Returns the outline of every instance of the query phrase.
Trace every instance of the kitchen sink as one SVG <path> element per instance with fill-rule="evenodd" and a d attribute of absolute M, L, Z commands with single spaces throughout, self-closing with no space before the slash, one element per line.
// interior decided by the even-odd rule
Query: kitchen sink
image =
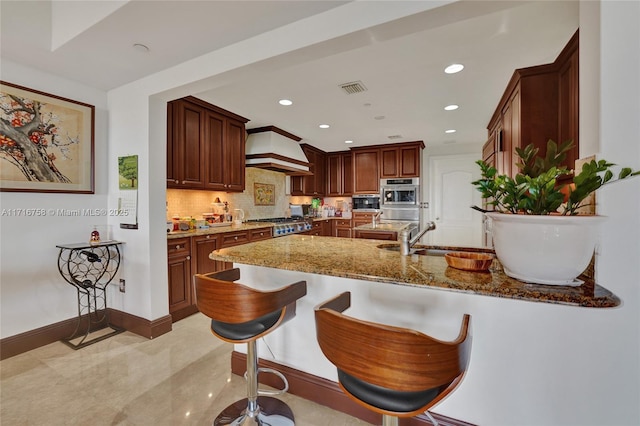
<path fill-rule="evenodd" d="M 436 256 L 443 256 L 447 253 L 452 251 L 439 248 L 419 246 L 411 248 L 411 254 L 421 255 Z M 378 248 L 386 250 L 400 252 L 400 245 L 396 244 L 382 244 L 377 246 Z"/>

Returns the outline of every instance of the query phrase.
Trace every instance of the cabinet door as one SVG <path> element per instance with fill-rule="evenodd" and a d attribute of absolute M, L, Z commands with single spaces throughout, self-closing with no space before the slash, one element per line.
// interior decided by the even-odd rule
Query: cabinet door
<path fill-rule="evenodd" d="M 326 196 L 337 196 L 342 195 L 342 188 L 343 172 L 342 163 L 343 157 L 339 154 L 329 154 L 327 157 L 327 166 L 326 170 L 327 178 L 327 185 Z"/>
<path fill-rule="evenodd" d="M 354 186 L 354 193 L 359 194 L 374 194 L 379 192 L 379 182 L 380 178 L 379 169 L 379 149 L 372 149 L 370 150 L 357 150 L 352 152 L 353 160 Z"/>
<path fill-rule="evenodd" d="M 571 151 L 567 152 L 567 157 L 564 164 L 570 169 L 575 169 L 575 162 L 579 157 L 578 147 L 579 143 L 579 74 L 578 53 L 576 49 L 559 71 L 559 140 L 556 142 L 561 143 L 570 140 L 574 140 L 574 147 Z"/>
<path fill-rule="evenodd" d="M 353 170 L 352 155 L 351 153 L 346 153 L 342 155 L 343 178 L 343 182 L 342 195 L 352 195 L 354 186 L 353 184 L 354 182 Z"/>
<path fill-rule="evenodd" d="M 394 178 L 400 175 L 398 166 L 399 160 L 398 154 L 398 149 L 394 147 L 390 148 L 382 148 L 380 151 L 380 178 Z"/>
<path fill-rule="evenodd" d="M 226 191 L 242 192 L 245 188 L 245 124 L 234 120 L 227 120 L 226 139 L 224 146 L 225 152 L 223 159 L 224 163 L 222 167 L 225 172 Z"/>
<path fill-rule="evenodd" d="M 204 152 L 207 160 L 205 189 L 222 191 L 226 190 L 224 170 L 226 168 L 224 159 L 225 151 L 224 143 L 226 119 L 223 116 L 213 112 L 207 111 L 206 116 L 206 123 L 205 127 L 206 141 Z"/>
<path fill-rule="evenodd" d="M 290 181 L 290 187 L 291 195 L 298 196 L 305 195 L 304 192 L 304 183 L 303 176 L 291 176 Z"/>
<path fill-rule="evenodd" d="M 192 253 L 194 253 L 193 260 L 194 260 L 193 269 L 196 274 L 205 274 L 218 271 L 224 269 L 224 262 L 213 260 L 209 258 L 209 254 L 218 248 L 218 240 L 216 235 L 206 235 L 204 236 L 196 237 L 192 237 Z"/>
<path fill-rule="evenodd" d="M 169 257 L 168 262 L 169 302 L 169 312 L 172 313 L 188 307 L 192 305 L 191 296 L 191 257 L 189 255 L 183 256 Z"/>
<path fill-rule="evenodd" d="M 201 189 L 204 185 L 204 134 L 201 124 L 204 119 L 204 109 L 188 102 L 176 101 L 172 108 L 173 118 L 172 130 L 173 139 L 171 143 L 172 147 L 172 174 L 174 178 L 171 187 Z"/>
<path fill-rule="evenodd" d="M 417 146 L 412 147 L 402 147 L 398 149 L 399 169 L 399 177 L 403 178 L 416 177 L 420 177 L 421 148 Z"/>

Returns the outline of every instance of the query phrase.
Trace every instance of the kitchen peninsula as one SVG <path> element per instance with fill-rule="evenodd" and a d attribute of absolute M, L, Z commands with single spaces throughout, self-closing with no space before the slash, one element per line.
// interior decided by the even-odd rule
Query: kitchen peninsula
<path fill-rule="evenodd" d="M 212 259 L 243 264 L 377 282 L 418 287 L 437 288 L 443 290 L 539 302 L 591 307 L 614 307 L 620 305 L 620 300 L 608 290 L 588 280 L 581 286 L 553 286 L 525 283 L 506 276 L 500 269 L 489 272 L 467 272 L 448 267 L 442 255 L 421 255 L 401 256 L 398 250 L 390 250 L 395 244 L 374 240 L 303 236 L 291 236 L 286 238 L 273 239 L 251 244 L 215 251 L 210 255 Z M 373 229 L 370 225 L 362 229 Z M 453 252 L 457 248 L 447 248 Z"/>
<path fill-rule="evenodd" d="M 307 282 L 308 294 L 298 301 L 296 318 L 261 341 L 258 350 L 263 359 L 288 371 L 297 371 L 311 383 L 316 383 L 318 378 L 337 382 L 336 368 L 326 360 L 316 342 L 313 309 L 317 304 L 344 291 L 352 292 L 352 306 L 347 313 L 355 318 L 415 329 L 442 340 L 451 340 L 457 335 L 461 318 L 466 312 L 472 316 L 473 345 L 469 370 L 459 389 L 434 409 L 437 414 L 477 424 L 486 409 L 497 410 L 504 404 L 519 406 L 525 411 L 535 410 L 536 403 L 524 403 L 518 390 L 523 384 L 559 401 L 566 397 L 566 387 L 556 385 L 557 378 L 585 374 L 584 367 L 577 361 L 598 339 L 590 330 L 596 329 L 604 317 L 616 314 L 617 309 L 588 309 L 593 308 L 613 308 L 622 303 L 612 292 L 590 281 L 577 287 L 533 285 L 511 279 L 499 270 L 481 273 L 465 272 L 448 267 L 443 256 L 419 255 L 401 256 L 399 252 L 383 248 L 398 244 L 387 241 L 292 235 L 214 251 L 209 256 L 216 261 L 233 262 L 241 271 L 240 283 L 264 290 L 273 290 L 300 279 Z M 305 397 L 323 404 L 323 390 L 318 389 Z M 233 359 L 237 359 L 246 349 L 237 345 Z"/>

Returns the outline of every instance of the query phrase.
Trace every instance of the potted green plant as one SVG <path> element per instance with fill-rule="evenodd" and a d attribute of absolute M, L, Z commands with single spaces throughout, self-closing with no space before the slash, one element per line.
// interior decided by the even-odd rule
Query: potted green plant
<path fill-rule="evenodd" d="M 604 185 L 640 174 L 627 167 L 621 168 L 616 176 L 613 170 L 614 164 L 603 160 L 585 162 L 580 172 L 571 178 L 572 171 L 561 165 L 574 142 L 570 141 L 558 145 L 549 139 L 545 157 L 539 156 L 539 149 L 532 144 L 522 149 L 517 147 L 519 173 L 514 177 L 498 174 L 496 168 L 481 160 L 477 161 L 482 173 L 481 179 L 471 182 L 481 193 L 488 206 L 493 207 L 493 211 L 485 213 L 489 218 L 496 255 L 503 265 L 505 273 L 514 278 L 529 282 L 554 285 L 578 285 L 582 282 L 576 279 L 586 268 L 593 254 L 597 240 L 597 226 L 604 218 L 600 216 L 579 214 L 592 200 L 591 194 Z"/>

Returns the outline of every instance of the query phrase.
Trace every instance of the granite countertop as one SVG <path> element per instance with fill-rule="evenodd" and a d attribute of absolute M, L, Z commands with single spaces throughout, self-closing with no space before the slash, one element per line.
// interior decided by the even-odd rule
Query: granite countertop
<path fill-rule="evenodd" d="M 251 223 L 243 223 L 242 225 L 238 225 L 230 223 L 223 226 L 216 226 L 208 228 L 185 231 L 173 231 L 167 233 L 167 239 L 174 239 L 195 236 L 207 235 L 224 233 L 242 231 L 260 228 L 273 227 L 273 223 L 269 222 L 253 222 Z"/>
<path fill-rule="evenodd" d="M 495 267 L 490 272 L 468 272 L 448 267 L 444 256 L 418 255 L 403 256 L 397 251 L 382 249 L 377 246 L 391 246 L 398 245 L 387 241 L 299 235 L 291 235 L 213 251 L 210 255 L 211 259 L 237 263 L 355 279 L 445 290 L 473 294 L 538 302 L 588 307 L 614 307 L 620 304 L 620 299 L 610 291 L 587 279 L 581 286 L 552 286 L 526 283 L 510 278 L 503 273 L 498 262 L 494 260 Z M 491 252 L 487 249 L 467 248 L 463 250 Z M 461 250 L 454 247 L 434 247 L 438 249 Z M 431 248 L 433 247 L 416 245 L 415 248 Z"/>
<path fill-rule="evenodd" d="M 378 222 L 374 228 L 373 223 L 366 224 L 355 227 L 354 230 L 380 231 L 384 231 L 399 232 L 405 228 L 409 226 L 413 226 L 414 224 L 407 222 L 386 222 Z"/>

